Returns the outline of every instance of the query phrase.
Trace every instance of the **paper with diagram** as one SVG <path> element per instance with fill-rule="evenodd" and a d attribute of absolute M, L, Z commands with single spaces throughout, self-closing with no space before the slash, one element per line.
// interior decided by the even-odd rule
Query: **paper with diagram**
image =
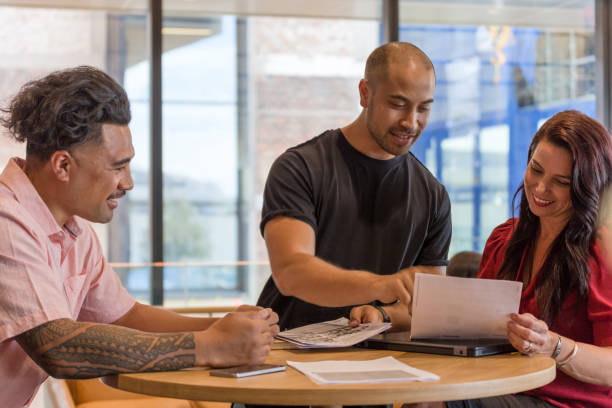
<path fill-rule="evenodd" d="M 365 323 L 355 327 L 351 327 L 347 318 L 342 317 L 338 319 L 304 326 L 281 332 L 275 337 L 296 344 L 301 347 L 310 348 L 347 347 L 354 345 L 386 330 L 391 327 L 391 323 Z"/>

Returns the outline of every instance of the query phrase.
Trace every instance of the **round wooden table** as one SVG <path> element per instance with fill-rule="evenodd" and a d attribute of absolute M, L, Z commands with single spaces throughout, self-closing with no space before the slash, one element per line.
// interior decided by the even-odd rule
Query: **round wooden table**
<path fill-rule="evenodd" d="M 285 372 L 274 373 L 238 379 L 209 376 L 209 369 L 186 370 L 170 372 L 125 374 L 114 375 L 101 378 L 105 384 L 127 391 L 151 395 L 192 400 L 234 402 L 269 405 L 362 405 L 389 404 L 399 402 L 421 402 L 455 400 L 509 394 L 539 387 L 554 380 L 556 373 L 555 361 L 547 357 L 526 357 L 517 353 L 475 358 L 445 356 L 395 351 L 350 348 L 342 349 L 272 350 L 266 362 L 276 364 L 283 364 L 287 361 L 366 360 L 390 356 L 414 367 L 440 375 L 441 381 L 361 384 L 349 385 L 318 385 L 299 372 L 289 366 Z"/>

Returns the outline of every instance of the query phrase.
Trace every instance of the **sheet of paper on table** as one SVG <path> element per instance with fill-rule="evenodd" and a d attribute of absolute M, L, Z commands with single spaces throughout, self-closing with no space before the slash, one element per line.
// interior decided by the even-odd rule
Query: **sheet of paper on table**
<path fill-rule="evenodd" d="M 522 282 L 499 280 L 463 278 L 417 273 L 415 277 L 412 308 L 411 339 L 452 338 L 464 338 L 468 339 L 485 338 L 506 338 L 507 334 L 506 326 L 510 313 L 518 313 L 522 286 Z"/>
<path fill-rule="evenodd" d="M 431 381 L 439 380 L 438 376 L 432 373 L 417 369 L 401 362 L 390 356 L 378 359 L 361 361 L 333 360 L 314 362 L 301 362 L 287 361 L 288 365 L 303 373 L 313 381 L 318 384 L 346 384 L 392 382 Z"/>
<path fill-rule="evenodd" d="M 317 348 L 348 347 L 354 345 L 382 332 L 391 327 L 391 323 L 368 323 L 362 324 L 356 327 L 350 327 L 348 318 L 343 317 L 338 319 L 304 326 L 281 332 L 275 337 L 296 344 L 301 347 L 308 348 Z"/>

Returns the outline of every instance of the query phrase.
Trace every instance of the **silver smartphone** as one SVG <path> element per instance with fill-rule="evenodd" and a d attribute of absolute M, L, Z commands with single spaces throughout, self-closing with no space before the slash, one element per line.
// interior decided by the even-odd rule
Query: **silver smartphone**
<path fill-rule="evenodd" d="M 228 377 L 239 378 L 282 371 L 283 371 L 287 368 L 283 365 L 263 364 L 259 364 L 255 365 L 247 365 L 214 370 L 210 371 L 210 376 Z"/>

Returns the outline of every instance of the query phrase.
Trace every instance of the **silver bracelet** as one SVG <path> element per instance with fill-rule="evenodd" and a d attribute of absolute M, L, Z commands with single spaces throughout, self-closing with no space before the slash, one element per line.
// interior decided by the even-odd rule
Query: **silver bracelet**
<path fill-rule="evenodd" d="M 557 356 L 560 354 L 562 347 L 562 340 L 560 335 L 558 335 L 558 341 L 554 350 L 552 354 L 551 355 L 552 358 L 556 360 Z"/>
<path fill-rule="evenodd" d="M 578 351 L 579 348 L 577 342 L 575 342 L 574 345 L 573 349 L 570 355 L 565 359 L 563 361 L 557 362 L 557 367 L 562 367 L 569 363 L 576 355 Z"/>

